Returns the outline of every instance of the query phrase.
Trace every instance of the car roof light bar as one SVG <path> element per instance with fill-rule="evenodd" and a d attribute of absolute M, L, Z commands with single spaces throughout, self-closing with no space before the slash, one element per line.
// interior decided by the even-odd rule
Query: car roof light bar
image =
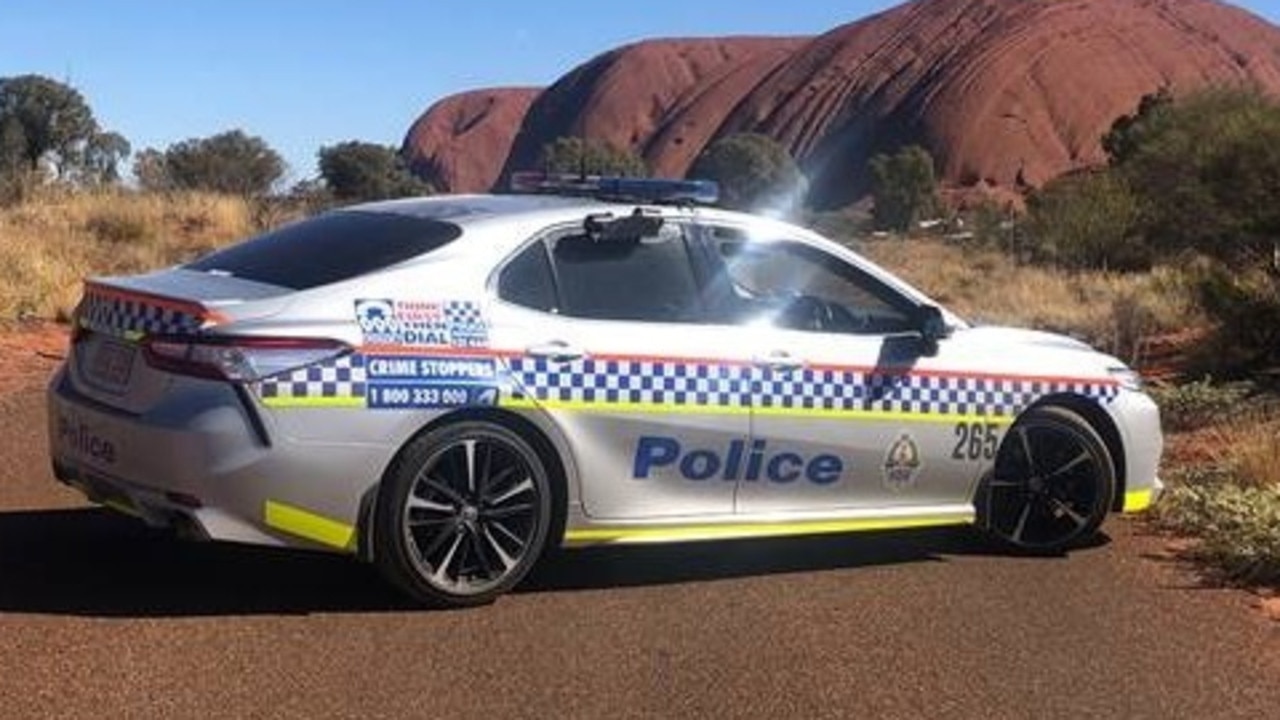
<path fill-rule="evenodd" d="M 558 195 L 661 204 L 715 204 L 720 193 L 716 182 L 707 180 L 686 180 L 593 176 L 587 176 L 568 173 L 562 174 L 533 171 L 512 173 L 510 186 L 511 192 L 522 193 Z"/>

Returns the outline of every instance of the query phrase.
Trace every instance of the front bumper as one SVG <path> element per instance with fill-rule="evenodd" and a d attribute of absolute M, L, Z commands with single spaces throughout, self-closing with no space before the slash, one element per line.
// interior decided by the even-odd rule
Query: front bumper
<path fill-rule="evenodd" d="M 1118 499 L 1118 509 L 1126 513 L 1141 512 L 1150 507 L 1159 497 L 1164 487 L 1159 477 L 1159 465 L 1163 449 L 1163 437 L 1158 407 L 1149 396 L 1142 392 L 1126 391 L 1120 394 L 1108 409 L 1116 425 L 1124 451 L 1124 466 L 1125 474 L 1123 495 Z"/>

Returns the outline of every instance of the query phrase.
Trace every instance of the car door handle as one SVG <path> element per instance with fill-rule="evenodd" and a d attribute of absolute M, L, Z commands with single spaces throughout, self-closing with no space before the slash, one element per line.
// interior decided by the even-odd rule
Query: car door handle
<path fill-rule="evenodd" d="M 546 359 L 555 363 L 567 363 L 584 358 L 586 354 L 583 350 L 574 347 L 562 341 L 553 341 L 547 343 L 531 346 L 526 349 L 526 354 L 533 357 Z"/>
<path fill-rule="evenodd" d="M 781 372 L 791 372 L 799 370 L 803 368 L 805 364 L 803 360 L 783 351 L 774 351 L 765 356 L 756 359 L 756 364 L 774 371 Z"/>

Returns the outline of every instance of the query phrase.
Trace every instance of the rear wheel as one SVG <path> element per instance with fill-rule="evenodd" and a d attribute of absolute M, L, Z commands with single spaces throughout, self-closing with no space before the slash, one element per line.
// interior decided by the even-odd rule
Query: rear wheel
<path fill-rule="evenodd" d="M 1081 416 L 1064 408 L 1047 406 L 1029 410 L 1013 425 L 1002 442 L 991 476 L 985 481 L 977 503 L 980 524 L 1008 544 L 1026 551 L 1052 553 L 1068 549 L 1093 536 L 1103 521 L 1111 505 L 1115 490 L 1114 465 L 1104 442 Z"/>
<path fill-rule="evenodd" d="M 526 575 L 541 554 L 553 516 L 551 480 L 544 462 L 529 442 L 506 426 L 484 421 L 467 421 L 436 429 L 412 441 L 398 459 L 379 492 L 375 517 L 374 539 L 376 564 L 385 576 L 420 601 L 435 606 L 467 606 L 488 603 L 517 584 Z"/>

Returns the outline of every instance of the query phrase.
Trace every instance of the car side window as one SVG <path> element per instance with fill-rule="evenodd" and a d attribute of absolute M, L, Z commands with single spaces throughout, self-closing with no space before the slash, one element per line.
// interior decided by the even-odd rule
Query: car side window
<path fill-rule="evenodd" d="M 736 230 L 716 228 L 711 235 L 714 252 L 727 279 L 728 293 L 721 301 L 720 314 L 729 322 L 743 324 L 764 322 L 777 327 L 797 330 L 862 334 L 882 334 L 911 330 L 912 323 L 909 313 L 883 286 L 849 263 L 806 244 L 793 241 L 752 242 Z"/>
<path fill-rule="evenodd" d="M 703 303 L 682 228 L 675 225 L 664 226 L 657 237 L 624 240 L 604 239 L 580 232 L 561 233 L 531 244 L 509 261 L 499 274 L 498 293 L 501 299 L 528 308 L 577 318 L 680 323 L 705 321 Z"/>
<path fill-rule="evenodd" d="M 700 294 L 682 228 L 668 224 L 657 236 L 638 239 L 603 239 L 582 233 L 570 233 L 547 239 L 560 312 L 564 316 L 593 319 L 682 323 L 700 322 L 705 319 Z"/>
<path fill-rule="evenodd" d="M 535 242 L 524 249 L 503 268 L 499 276 L 498 293 L 501 299 L 511 303 L 532 309 L 552 313 L 558 312 L 557 294 L 551 266 L 546 246 L 543 242 Z"/>

